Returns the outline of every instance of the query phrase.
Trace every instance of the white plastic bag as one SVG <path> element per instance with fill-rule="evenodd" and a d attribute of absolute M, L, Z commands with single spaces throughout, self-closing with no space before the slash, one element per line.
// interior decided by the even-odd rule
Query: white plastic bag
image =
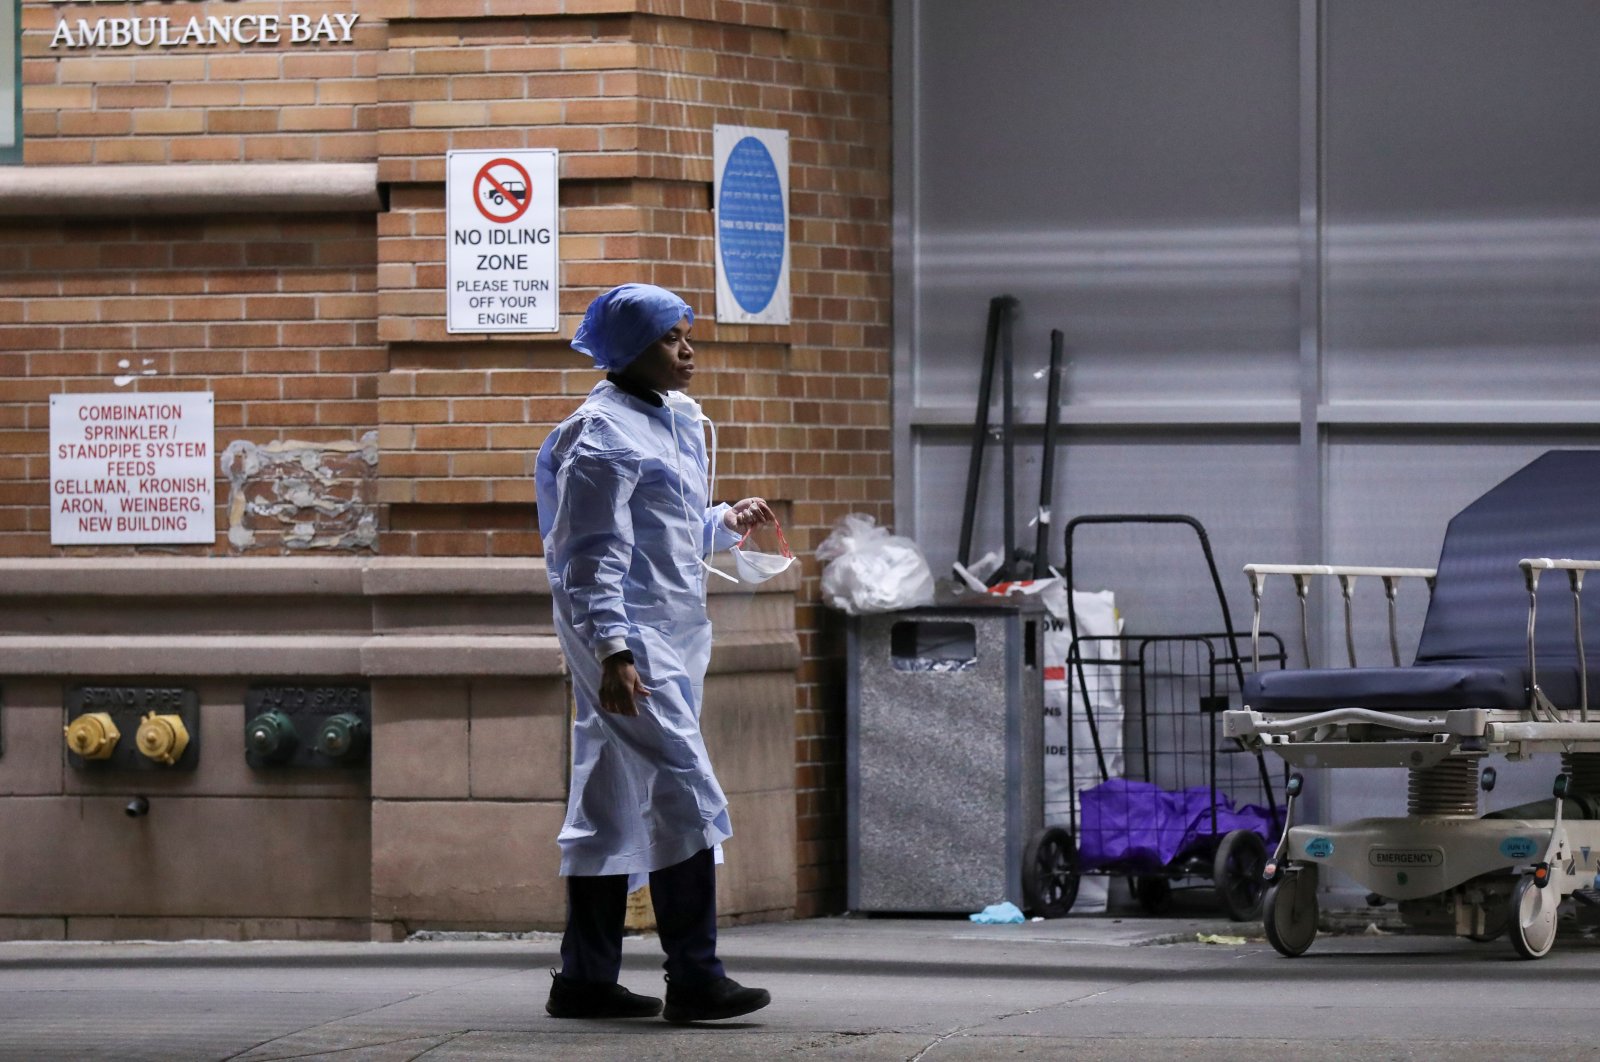
<path fill-rule="evenodd" d="M 830 536 L 815 550 L 817 559 L 828 562 L 820 581 L 824 603 L 850 614 L 894 611 L 932 603 L 934 596 L 934 580 L 924 554 L 912 540 L 877 526 L 872 516 L 852 512 L 839 520 Z"/>
<path fill-rule="evenodd" d="M 1113 592 L 1073 590 L 1072 605 L 1077 617 L 1082 670 L 1068 665 L 1072 638 L 1068 620 L 1066 582 L 1059 578 L 1049 580 L 1040 597 L 1050 613 L 1044 640 L 1044 736 L 1043 805 L 1045 825 L 1069 826 L 1081 791 L 1101 782 L 1094 735 L 1083 707 L 1085 699 L 1095 718 L 1109 776 L 1120 777 L 1124 772 L 1121 644 L 1122 623 Z M 1108 904 L 1108 877 L 1086 874 L 1072 909 L 1076 913 L 1104 912 Z M 1086 699 L 1078 685 L 1080 673 L 1088 695 Z"/>

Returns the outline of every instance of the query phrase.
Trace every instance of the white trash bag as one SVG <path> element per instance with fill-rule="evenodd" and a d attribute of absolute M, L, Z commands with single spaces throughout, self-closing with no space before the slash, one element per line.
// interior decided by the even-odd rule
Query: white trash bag
<path fill-rule="evenodd" d="M 851 513 L 838 520 L 832 533 L 816 550 L 817 559 L 828 562 L 821 579 L 822 599 L 828 605 L 852 615 L 900 610 L 933 603 L 935 582 L 924 554 L 912 539 L 890 533 L 867 514 Z"/>

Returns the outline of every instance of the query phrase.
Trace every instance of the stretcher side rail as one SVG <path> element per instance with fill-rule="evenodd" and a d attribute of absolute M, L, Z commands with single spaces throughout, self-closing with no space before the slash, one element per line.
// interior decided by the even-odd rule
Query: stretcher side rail
<path fill-rule="evenodd" d="M 1427 767 L 1457 753 L 1482 754 L 1493 746 L 1524 742 L 1539 745 L 1554 739 L 1538 728 L 1550 728 L 1552 724 L 1526 724 L 1536 731 L 1528 734 L 1522 728 L 1526 712 L 1478 708 L 1441 710 L 1421 716 L 1368 708 L 1344 707 L 1290 717 L 1268 715 L 1248 707 L 1223 712 L 1223 733 L 1250 748 L 1269 749 L 1296 766 L 1393 767 Z M 1600 724 L 1570 724 L 1571 733 L 1560 736 L 1600 752 Z M 1378 727 L 1387 733 L 1381 736 L 1372 731 Z"/>
<path fill-rule="evenodd" d="M 1259 670 L 1259 639 L 1262 602 L 1268 575 L 1287 575 L 1293 578 L 1300 608 L 1302 647 L 1307 666 L 1311 666 L 1308 602 L 1311 577 L 1330 577 L 1338 579 L 1342 595 L 1348 660 L 1351 667 L 1357 666 L 1353 624 L 1353 597 L 1356 580 L 1363 577 L 1376 577 L 1382 581 L 1387 601 L 1390 651 L 1394 666 L 1400 666 L 1396 605 L 1399 584 L 1402 579 L 1412 578 L 1425 580 L 1431 596 L 1438 570 L 1431 568 L 1376 566 L 1306 564 L 1253 564 L 1243 566 L 1250 582 L 1253 608 L 1252 631 L 1252 657 L 1255 670 Z"/>
<path fill-rule="evenodd" d="M 1494 746 L 1580 743 L 1589 748 L 1600 742 L 1600 713 L 1590 714 L 1581 594 L 1585 572 L 1600 570 L 1600 560 L 1561 558 L 1524 558 L 1518 561 L 1528 593 L 1526 635 L 1530 696 L 1526 711 L 1513 718 L 1480 710 L 1458 710 L 1422 716 L 1365 708 L 1335 708 L 1292 717 L 1268 716 L 1247 707 L 1225 714 L 1224 727 L 1228 735 L 1243 738 L 1279 738 L 1278 743 L 1315 731 L 1328 738 L 1332 728 L 1364 723 L 1407 734 L 1482 738 Z M 1537 645 L 1539 576 L 1548 571 L 1565 571 L 1573 603 L 1573 633 L 1577 664 L 1578 702 L 1575 710 L 1554 705 L 1541 683 Z M 1294 576 L 1303 603 L 1309 578 L 1316 576 L 1342 577 L 1342 583 L 1362 575 L 1386 578 L 1386 589 L 1402 578 L 1424 578 L 1432 582 L 1432 570 L 1319 565 L 1247 565 L 1257 606 L 1266 575 L 1284 574 Z M 1349 635 L 1349 593 L 1346 589 L 1347 639 Z"/>
<path fill-rule="evenodd" d="M 1524 575 L 1529 597 L 1527 629 L 1527 644 L 1530 680 L 1533 693 L 1533 709 L 1536 714 L 1543 712 L 1550 723 L 1570 723 L 1569 714 L 1555 707 L 1545 695 L 1539 680 L 1536 640 L 1538 605 L 1538 587 L 1541 574 L 1546 571 L 1564 571 L 1568 577 L 1568 584 L 1573 604 L 1574 626 L 1574 639 L 1577 655 L 1577 672 L 1579 687 L 1579 722 L 1591 722 L 1589 703 L 1586 658 L 1582 620 L 1582 585 L 1585 572 L 1600 570 L 1600 560 L 1536 558 L 1523 558 L 1518 563 Z"/>
<path fill-rule="evenodd" d="M 1290 718 L 1266 717 L 1254 710 L 1245 708 L 1225 712 L 1225 726 L 1231 736 L 1240 736 L 1244 733 L 1282 735 L 1301 733 L 1325 727 L 1352 724 L 1370 724 L 1408 733 L 1431 735 L 1443 732 L 1463 736 L 1483 736 L 1487 725 L 1488 713 L 1481 709 L 1460 709 L 1423 717 L 1393 713 L 1375 709 L 1348 707 L 1327 710 Z M 1245 728 L 1239 735 L 1232 734 L 1233 728 L 1242 724 Z"/>

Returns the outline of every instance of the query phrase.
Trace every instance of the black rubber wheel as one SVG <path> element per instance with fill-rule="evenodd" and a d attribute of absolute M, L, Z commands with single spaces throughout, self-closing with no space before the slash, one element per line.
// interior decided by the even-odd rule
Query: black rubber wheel
<path fill-rule="evenodd" d="M 1171 907 L 1173 891 L 1171 879 L 1161 876 L 1141 876 L 1133 878 L 1132 887 L 1134 897 L 1143 911 L 1152 915 L 1160 915 L 1166 913 Z"/>
<path fill-rule="evenodd" d="M 1261 916 L 1263 895 L 1266 887 L 1262 877 L 1267 857 L 1265 844 L 1258 834 L 1249 830 L 1234 830 L 1224 836 L 1216 851 L 1213 868 L 1213 883 L 1223 908 L 1231 920 L 1240 922 L 1251 921 Z"/>
<path fill-rule="evenodd" d="M 1050 918 L 1066 916 L 1075 901 L 1079 886 L 1079 875 L 1075 842 L 1071 833 L 1060 827 L 1048 827 L 1034 836 L 1025 847 L 1022 865 L 1022 882 L 1024 906 L 1029 914 Z"/>
<path fill-rule="evenodd" d="M 1466 938 L 1476 943 L 1490 943 L 1505 935 L 1508 930 L 1510 914 L 1510 906 L 1509 901 L 1503 904 L 1493 905 L 1486 908 L 1486 912 L 1492 920 L 1487 923 L 1484 933 L 1473 933 L 1465 934 Z"/>
<path fill-rule="evenodd" d="M 1515 952 L 1524 959 L 1538 959 L 1548 954 L 1553 947 L 1556 937 L 1558 910 L 1561 899 L 1554 887 L 1538 888 L 1531 876 L 1523 876 L 1514 887 L 1508 906 L 1508 934 Z"/>
<path fill-rule="evenodd" d="M 1267 888 L 1263 901 L 1263 918 L 1265 933 L 1270 944 L 1281 954 L 1287 957 L 1298 957 L 1307 951 L 1317 936 L 1318 906 L 1314 884 L 1301 880 L 1298 874 L 1291 871 Z"/>

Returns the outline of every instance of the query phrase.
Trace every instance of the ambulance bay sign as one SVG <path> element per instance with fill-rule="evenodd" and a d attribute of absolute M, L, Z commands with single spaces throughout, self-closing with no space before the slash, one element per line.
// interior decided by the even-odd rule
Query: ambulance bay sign
<path fill-rule="evenodd" d="M 56 545 L 79 545 L 209 543 L 215 540 L 214 465 L 214 407 L 212 393 L 52 394 L 50 408 L 51 542 Z"/>
<path fill-rule="evenodd" d="M 236 0 L 202 6 L 197 0 L 190 0 L 185 7 L 167 1 L 136 6 L 137 1 L 117 0 L 117 17 L 59 18 L 49 46 L 54 49 L 215 47 L 221 45 L 267 45 L 284 43 L 300 46 L 353 43 L 353 33 L 360 16 L 356 13 L 305 14 L 262 13 L 249 4 L 236 4 Z M 70 4 L 79 12 L 84 4 L 109 0 L 53 0 L 59 6 Z M 132 15 L 137 10 L 161 11 L 158 15 Z M 234 3 L 243 13 L 228 10 Z"/>
<path fill-rule="evenodd" d="M 448 333 L 526 333 L 559 331 L 558 180 L 558 152 L 548 151 L 450 151 L 446 157 Z"/>

